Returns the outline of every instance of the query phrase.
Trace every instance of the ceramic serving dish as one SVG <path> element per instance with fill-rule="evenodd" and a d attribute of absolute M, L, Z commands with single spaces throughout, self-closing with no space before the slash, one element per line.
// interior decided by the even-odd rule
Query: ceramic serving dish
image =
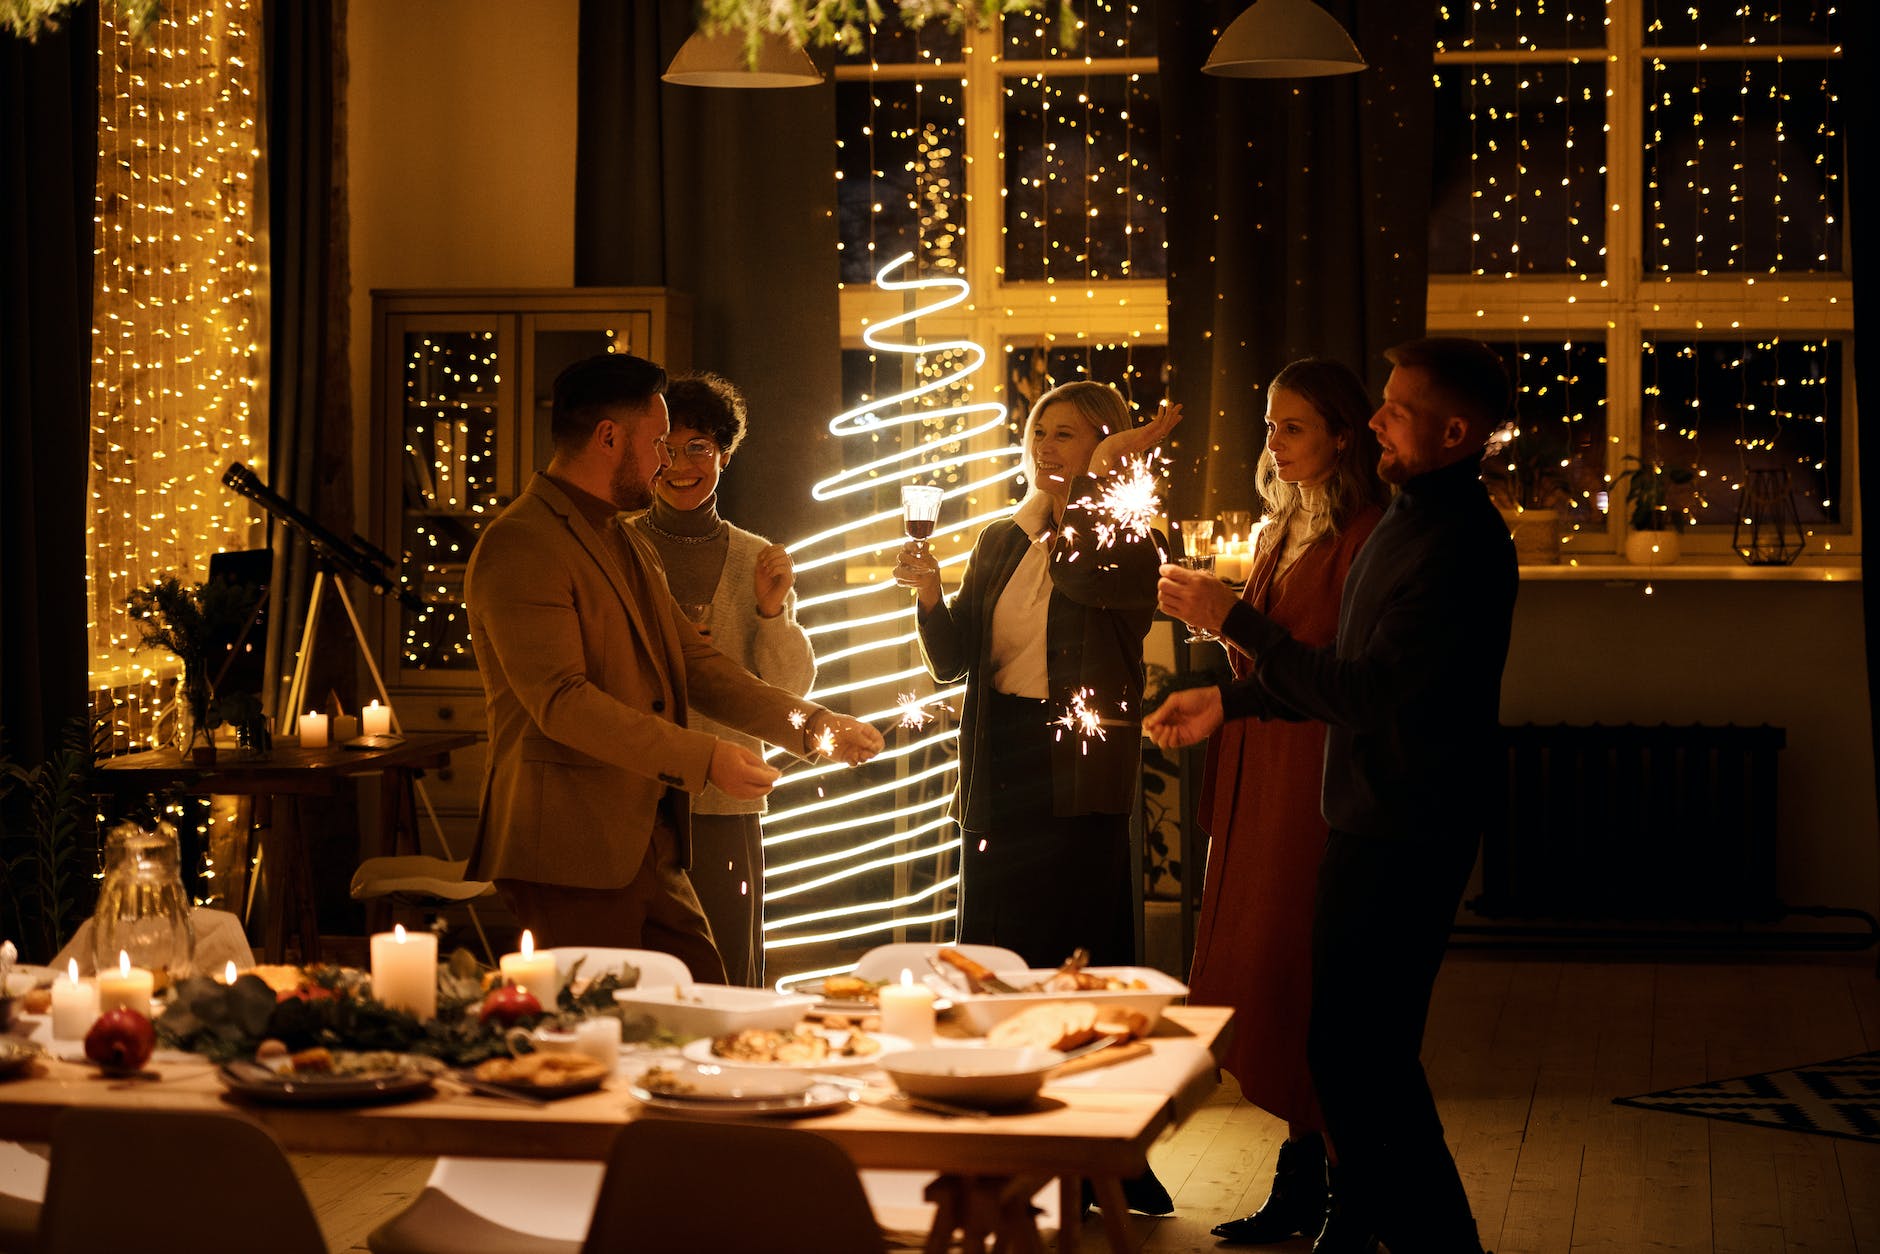
<path fill-rule="evenodd" d="M 721 1036 L 748 1029 L 790 1030 L 818 1000 L 815 996 L 778 994 L 769 990 L 711 984 L 682 984 L 616 990 L 615 999 L 626 1010 L 649 1017 L 666 1030 L 685 1036 Z"/>

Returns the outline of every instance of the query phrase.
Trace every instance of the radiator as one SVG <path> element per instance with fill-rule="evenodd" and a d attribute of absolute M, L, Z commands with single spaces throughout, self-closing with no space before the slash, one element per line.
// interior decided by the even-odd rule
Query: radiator
<path fill-rule="evenodd" d="M 1766 922 L 1785 915 L 1776 887 L 1777 754 L 1785 746 L 1785 729 L 1767 726 L 1527 725 L 1502 728 L 1502 754 L 1495 767 L 1482 850 L 1482 893 L 1467 904 L 1478 915 L 1492 919 L 1729 923 Z"/>

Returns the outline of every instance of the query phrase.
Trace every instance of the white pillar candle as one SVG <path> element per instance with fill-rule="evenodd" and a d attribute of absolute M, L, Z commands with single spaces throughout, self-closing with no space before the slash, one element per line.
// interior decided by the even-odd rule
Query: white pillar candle
<path fill-rule="evenodd" d="M 118 1008 L 129 1008 L 147 1016 L 151 1011 L 151 1000 L 154 989 L 154 975 L 149 970 L 132 966 L 127 952 L 121 950 L 119 968 L 115 971 L 99 971 L 96 982 L 100 1014 Z"/>
<path fill-rule="evenodd" d="M 391 708 L 375 699 L 360 711 L 363 735 L 391 735 Z"/>
<path fill-rule="evenodd" d="M 519 952 L 503 955 L 500 960 L 500 968 L 503 979 L 532 993 L 544 1011 L 554 1011 L 560 984 L 554 955 L 550 953 L 535 953 L 532 932 L 526 930 L 522 933 Z"/>
<path fill-rule="evenodd" d="M 328 719 L 325 714 L 317 711 L 310 711 L 300 716 L 297 726 L 299 745 L 304 748 L 325 748 L 328 743 Z"/>
<path fill-rule="evenodd" d="M 52 1035 L 57 1040 L 81 1040 L 99 1015 L 99 991 L 92 981 L 79 979 L 76 959 L 70 959 L 66 976 L 55 981 L 51 991 Z"/>
<path fill-rule="evenodd" d="M 881 1019 L 881 1031 L 885 1034 L 905 1038 L 918 1047 L 930 1045 L 933 1039 L 936 1017 L 934 1005 L 935 996 L 931 989 L 913 982 L 911 971 L 903 970 L 900 984 L 883 985 L 878 991 Z"/>
<path fill-rule="evenodd" d="M 437 998 L 437 936 L 429 932 L 408 934 L 401 924 L 393 932 L 374 934 L 370 942 L 371 969 L 374 998 L 388 1006 L 405 1010 L 421 1021 L 435 1019 Z"/>

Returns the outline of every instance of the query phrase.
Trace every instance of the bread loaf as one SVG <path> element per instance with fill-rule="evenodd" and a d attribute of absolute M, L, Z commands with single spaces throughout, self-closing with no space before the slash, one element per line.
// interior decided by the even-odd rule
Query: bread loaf
<path fill-rule="evenodd" d="M 1029 1007 L 993 1026 L 987 1033 L 988 1045 L 1006 1048 L 1039 1048 L 1068 1050 L 1095 1040 L 1100 1033 L 1097 1028 L 1097 1007 L 1087 1002 L 1050 1002 Z"/>

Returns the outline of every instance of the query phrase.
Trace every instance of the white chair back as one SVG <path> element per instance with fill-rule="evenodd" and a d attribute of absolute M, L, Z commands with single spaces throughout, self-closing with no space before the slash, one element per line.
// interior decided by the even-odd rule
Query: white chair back
<path fill-rule="evenodd" d="M 679 984 L 689 985 L 693 983 L 689 970 L 681 959 L 666 953 L 642 949 L 581 946 L 561 946 L 543 951 L 554 954 L 558 972 L 564 979 L 577 960 L 581 960 L 583 977 L 590 977 L 619 968 L 622 964 L 631 965 L 639 971 L 638 988 L 656 988 Z"/>
<path fill-rule="evenodd" d="M 903 970 L 911 971 L 917 983 L 930 968 L 927 960 L 943 948 L 953 948 L 996 972 L 1029 969 L 1029 964 L 1015 952 L 1001 947 L 971 944 L 945 946 L 933 943 L 897 943 L 877 947 L 868 951 L 859 959 L 855 973 L 860 978 L 877 981 L 897 981 Z"/>

